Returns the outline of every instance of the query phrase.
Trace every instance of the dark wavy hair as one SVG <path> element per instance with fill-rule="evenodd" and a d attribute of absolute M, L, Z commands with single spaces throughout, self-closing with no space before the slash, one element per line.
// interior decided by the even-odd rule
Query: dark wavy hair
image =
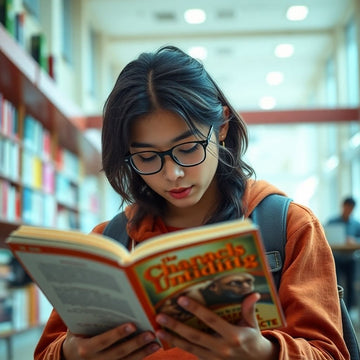
<path fill-rule="evenodd" d="M 224 121 L 223 107 L 227 106 L 230 112 L 229 119 L 229 128 L 226 139 L 226 148 L 219 145 L 219 163 L 216 172 L 217 182 L 223 196 L 217 210 L 206 222 L 211 223 L 227 219 L 242 217 L 243 211 L 241 199 L 245 189 L 247 179 L 254 175 L 254 170 L 241 159 L 248 146 L 247 127 L 239 115 L 232 107 L 222 92 L 206 71 L 201 63 L 174 46 L 166 46 L 153 53 L 143 53 L 135 60 L 131 62 L 122 70 L 117 79 L 114 87 L 104 105 L 102 136 L 102 166 L 107 178 L 113 188 L 121 197 L 123 202 L 130 204 L 135 203 L 139 205 L 139 209 L 134 220 L 135 224 L 148 214 L 160 216 L 164 213 L 166 206 L 165 200 L 146 185 L 142 178 L 125 163 L 125 157 L 129 152 L 129 139 L 132 126 L 138 118 L 160 109 L 164 109 L 180 115 L 188 125 L 195 133 L 199 133 L 197 125 L 213 125 L 216 135 Z"/>

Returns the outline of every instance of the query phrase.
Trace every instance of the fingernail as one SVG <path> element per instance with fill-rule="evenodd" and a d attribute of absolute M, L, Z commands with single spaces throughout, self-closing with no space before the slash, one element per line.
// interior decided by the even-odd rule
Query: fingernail
<path fill-rule="evenodd" d="M 157 316 L 157 322 L 160 324 L 165 325 L 167 323 L 167 319 L 166 316 L 160 314 L 160 315 Z"/>
<path fill-rule="evenodd" d="M 147 342 L 153 341 L 155 339 L 154 335 L 150 333 L 146 333 L 144 336 L 144 340 Z"/>
<path fill-rule="evenodd" d="M 160 349 L 160 346 L 157 344 L 151 344 L 149 348 L 150 350 L 150 351 L 154 352 Z"/>
<path fill-rule="evenodd" d="M 178 304 L 183 307 L 187 307 L 189 304 L 189 300 L 185 297 L 180 297 L 178 300 Z"/>
<path fill-rule="evenodd" d="M 156 334 L 158 338 L 162 339 L 166 339 L 166 333 L 160 330 L 161 331 L 157 331 Z"/>
<path fill-rule="evenodd" d="M 131 333 L 135 331 L 135 330 L 134 326 L 129 324 L 130 325 L 126 325 L 124 330 L 125 330 L 126 333 Z"/>

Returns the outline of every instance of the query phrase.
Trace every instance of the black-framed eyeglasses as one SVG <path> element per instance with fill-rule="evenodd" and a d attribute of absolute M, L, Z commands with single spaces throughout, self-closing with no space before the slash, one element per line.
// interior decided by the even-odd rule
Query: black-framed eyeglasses
<path fill-rule="evenodd" d="M 208 134 L 205 140 L 193 141 L 185 142 L 177 145 L 166 151 L 143 151 L 132 154 L 125 157 L 125 161 L 139 174 L 144 175 L 151 175 L 160 172 L 163 167 L 164 162 L 164 158 L 166 155 L 170 156 L 173 161 L 179 165 L 185 167 L 190 167 L 198 165 L 206 159 L 206 150 L 213 131 L 213 126 L 211 126 Z"/>

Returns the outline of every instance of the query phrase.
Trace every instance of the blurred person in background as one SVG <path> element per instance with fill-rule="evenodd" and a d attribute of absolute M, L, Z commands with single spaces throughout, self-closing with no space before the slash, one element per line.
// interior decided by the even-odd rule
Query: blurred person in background
<path fill-rule="evenodd" d="M 352 251 L 346 251 L 334 250 L 333 252 L 336 266 L 336 270 L 339 284 L 345 287 L 345 295 L 344 299 L 349 310 L 351 316 L 354 320 L 356 316 L 355 312 L 356 300 L 355 291 L 356 277 L 358 270 L 357 268 L 360 257 L 360 250 Z M 352 197 L 346 197 L 342 203 L 342 210 L 340 214 L 330 219 L 327 224 L 343 224 L 345 229 L 346 239 L 346 244 L 360 243 L 360 222 L 355 219 L 351 216 L 356 205 L 356 200 Z"/>

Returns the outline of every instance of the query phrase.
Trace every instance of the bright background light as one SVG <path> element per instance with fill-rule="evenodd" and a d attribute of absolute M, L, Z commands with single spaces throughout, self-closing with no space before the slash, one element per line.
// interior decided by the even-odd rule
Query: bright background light
<path fill-rule="evenodd" d="M 185 11 L 184 16 L 186 22 L 190 24 L 200 24 L 206 21 L 206 14 L 204 10 L 200 9 L 189 9 Z"/>
<path fill-rule="evenodd" d="M 188 54 L 194 58 L 201 60 L 205 60 L 207 56 L 207 50 L 205 47 L 201 46 L 195 46 L 188 49 Z"/>
<path fill-rule="evenodd" d="M 284 79 L 284 76 L 282 72 L 274 71 L 270 72 L 266 75 L 266 80 L 268 84 L 274 86 L 278 85 L 282 83 Z"/>
<path fill-rule="evenodd" d="M 270 96 L 263 96 L 259 101 L 259 106 L 264 110 L 268 110 L 273 109 L 276 105 L 276 100 L 274 97 Z"/>
<path fill-rule="evenodd" d="M 308 13 L 308 7 L 304 6 L 292 6 L 288 8 L 287 13 L 286 15 L 288 20 L 295 21 L 301 21 L 305 19 L 307 17 Z"/>
<path fill-rule="evenodd" d="M 278 57 L 283 58 L 290 57 L 293 55 L 294 51 L 294 46 L 291 44 L 280 44 L 276 46 L 275 51 L 275 55 Z"/>

